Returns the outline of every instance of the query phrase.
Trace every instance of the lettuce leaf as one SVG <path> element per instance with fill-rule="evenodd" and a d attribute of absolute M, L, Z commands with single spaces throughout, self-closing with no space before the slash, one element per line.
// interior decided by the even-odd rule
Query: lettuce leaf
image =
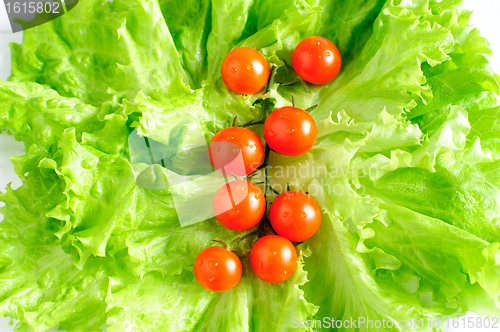
<path fill-rule="evenodd" d="M 46 216 L 46 211 L 54 207 L 61 198 L 63 183 L 58 180 L 55 173 L 43 175 L 39 172 L 30 172 L 23 185 L 15 191 L 9 188 L 0 198 L 7 205 L 2 209 L 5 219 L 0 225 L 0 244 L 2 248 L 0 256 L 0 278 L 2 282 L 0 288 L 0 309 L 2 313 L 18 320 L 16 331 L 44 331 L 58 324 L 68 331 L 88 331 L 97 330 L 106 322 L 106 306 L 104 300 L 108 287 L 108 274 L 106 264 L 99 258 L 92 258 L 81 270 L 74 265 L 72 253 L 66 253 L 54 233 L 60 225 L 58 221 Z"/>
<path fill-rule="evenodd" d="M 34 29 L 27 30 L 23 36 L 23 46 L 12 45 L 12 72 L 9 80 L 19 82 L 35 82 L 49 86 L 64 96 L 77 98 L 85 103 L 98 106 L 107 101 L 115 101 L 124 98 L 133 98 L 139 90 L 150 92 L 164 85 L 179 74 L 189 83 L 188 77 L 181 64 L 179 55 L 160 10 L 158 1 L 108 1 L 88 0 L 79 2 L 77 10 L 72 10 L 61 19 L 53 20 Z"/>
<path fill-rule="evenodd" d="M 61 96 L 53 90 L 35 83 L 19 83 L 3 82 L 0 91 L 0 103 L 2 110 L 0 121 L 0 131 L 6 130 L 18 140 L 23 140 L 27 154 L 14 159 L 18 175 L 22 176 L 27 172 L 36 168 L 39 161 L 55 152 L 59 139 L 65 128 L 73 128 L 80 136 L 85 131 L 93 131 L 101 126 L 97 116 L 99 112 L 96 108 L 86 104 L 75 98 L 66 98 Z"/>
<path fill-rule="evenodd" d="M 231 290 L 223 293 L 216 293 L 205 290 L 196 281 L 192 273 L 185 271 L 181 274 L 163 278 L 159 274 L 149 273 L 141 280 L 130 281 L 125 270 L 121 275 L 111 278 L 111 292 L 107 298 L 109 317 L 107 331 L 147 331 L 154 328 L 183 331 L 246 331 L 266 331 L 270 330 L 285 331 L 290 329 L 291 318 L 306 319 L 315 313 L 316 308 L 304 300 L 303 291 L 298 288 L 308 280 L 300 262 L 295 274 L 284 283 L 277 285 L 268 284 L 261 281 L 247 267 L 241 282 Z M 129 301 L 130 296 L 141 297 L 141 301 Z M 302 262 L 302 257 L 310 253 L 301 251 L 300 261 Z M 275 307 L 276 302 L 282 302 L 281 307 Z"/>

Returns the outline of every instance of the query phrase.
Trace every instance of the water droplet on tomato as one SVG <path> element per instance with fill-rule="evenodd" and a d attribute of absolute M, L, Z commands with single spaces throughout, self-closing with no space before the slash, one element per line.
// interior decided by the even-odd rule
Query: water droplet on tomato
<path fill-rule="evenodd" d="M 259 261 L 257 265 L 259 269 L 262 269 L 263 267 L 263 263 L 261 260 L 260 263 Z"/>
<path fill-rule="evenodd" d="M 269 251 L 267 254 L 268 257 L 271 257 L 277 254 L 277 252 L 273 251 L 274 252 Z"/>
<path fill-rule="evenodd" d="M 247 68 L 248 71 L 249 69 L 249 71 L 253 69 L 253 65 L 249 65 L 245 68 Z"/>
<path fill-rule="evenodd" d="M 216 152 L 220 152 L 220 147 L 216 147 Z"/>
<path fill-rule="evenodd" d="M 229 71 L 233 74 L 235 74 L 237 72 L 237 68 L 233 68 Z"/>
<path fill-rule="evenodd" d="M 275 135 L 276 137 L 277 133 L 273 131 L 269 131 L 269 135 L 274 137 Z"/>
<path fill-rule="evenodd" d="M 290 200 L 290 196 L 285 196 L 284 200 L 285 199 L 286 200 Z"/>
<path fill-rule="evenodd" d="M 302 212 L 301 215 L 302 218 L 306 218 L 307 217 L 307 213 L 306 212 Z"/>
<path fill-rule="evenodd" d="M 290 133 L 294 133 L 295 130 L 292 128 L 288 128 L 287 131 L 287 133 L 292 134 Z"/>
<path fill-rule="evenodd" d="M 207 264 L 208 268 L 212 269 L 212 270 L 216 268 L 218 264 L 218 262 L 214 260 L 210 260 Z"/>
<path fill-rule="evenodd" d="M 260 194 L 258 193 L 257 194 L 256 193 L 254 197 L 256 197 L 254 198 L 258 200 L 260 198 Z"/>
<path fill-rule="evenodd" d="M 282 118 L 286 120 L 289 120 L 289 118 L 284 115 L 279 115 L 279 118 Z"/>
<path fill-rule="evenodd" d="M 233 153 L 237 153 L 241 150 L 238 148 L 233 148 L 232 152 L 233 150 Z"/>
<path fill-rule="evenodd" d="M 281 278 L 284 279 L 288 278 L 287 277 L 287 272 L 285 271 L 283 271 L 282 275 L 281 273 Z"/>
<path fill-rule="evenodd" d="M 198 264 L 196 265 L 201 266 L 203 262 L 201 260 L 196 263 Z"/>
<path fill-rule="evenodd" d="M 238 186 L 235 188 L 239 191 L 241 191 L 245 190 L 245 187 L 242 185 Z"/>
<path fill-rule="evenodd" d="M 212 282 L 213 282 L 215 278 L 211 278 L 207 281 Z"/>
<path fill-rule="evenodd" d="M 235 216 L 237 212 L 234 210 L 233 209 L 230 213 L 230 216 L 233 217 Z"/>
<path fill-rule="evenodd" d="M 325 56 L 329 57 L 330 55 L 331 57 L 331 52 L 327 52 L 329 51 L 325 52 Z"/>
<path fill-rule="evenodd" d="M 320 59 L 323 57 L 321 55 L 317 57 Z"/>
<path fill-rule="evenodd" d="M 289 216 L 289 212 L 285 212 L 283 215 L 284 219 L 285 218 Z"/>

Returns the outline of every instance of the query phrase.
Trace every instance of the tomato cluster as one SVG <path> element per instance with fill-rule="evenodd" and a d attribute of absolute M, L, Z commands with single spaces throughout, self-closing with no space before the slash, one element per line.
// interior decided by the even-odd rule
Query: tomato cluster
<path fill-rule="evenodd" d="M 245 176 L 244 180 L 239 179 L 227 183 L 220 188 L 214 196 L 213 209 L 216 220 L 223 226 L 234 231 L 243 231 L 267 221 L 277 235 L 265 235 L 255 242 L 250 253 L 250 264 L 255 275 L 262 280 L 269 283 L 277 283 L 285 281 L 293 275 L 297 264 L 297 252 L 292 242 L 302 242 L 313 236 L 319 229 L 321 222 L 321 212 L 317 203 L 308 194 L 297 191 L 288 191 L 278 196 L 273 202 L 266 217 L 267 198 L 259 187 L 248 180 L 248 175 L 268 165 L 261 165 L 266 151 L 260 137 L 248 128 L 233 126 L 218 131 L 210 141 L 209 152 L 210 160 L 214 168 L 225 176 Z M 297 107 L 285 106 L 272 111 L 264 121 L 263 136 L 268 149 L 280 154 L 291 156 L 303 155 L 313 147 L 317 134 L 317 128 L 313 117 L 306 111 Z M 304 80 L 313 84 L 325 84 L 334 79 L 340 70 L 340 55 L 338 49 L 327 39 L 320 37 L 309 37 L 300 42 L 292 53 L 292 65 L 297 74 Z M 221 75 L 224 82 L 229 89 L 239 94 L 249 94 L 258 92 L 267 84 L 270 73 L 269 66 L 265 58 L 254 48 L 241 47 L 230 51 L 222 62 Z M 202 286 L 212 291 L 221 292 L 228 290 L 235 286 L 241 278 L 242 266 L 240 259 L 223 244 L 224 248 L 216 246 L 207 248 L 200 252 L 195 261 L 194 272 L 197 279 Z"/>
<path fill-rule="evenodd" d="M 317 36 L 313 36 L 303 40 L 297 45 L 292 53 L 291 59 L 293 68 L 299 77 L 312 84 L 319 85 L 328 83 L 334 79 L 338 74 L 341 68 L 341 56 L 338 49 L 332 42 L 325 38 Z M 255 49 L 248 47 L 239 47 L 229 52 L 223 60 L 221 68 L 221 75 L 222 79 L 228 88 L 233 91 L 240 94 L 252 94 L 258 92 L 265 86 L 270 72 L 268 64 L 265 58 Z"/>

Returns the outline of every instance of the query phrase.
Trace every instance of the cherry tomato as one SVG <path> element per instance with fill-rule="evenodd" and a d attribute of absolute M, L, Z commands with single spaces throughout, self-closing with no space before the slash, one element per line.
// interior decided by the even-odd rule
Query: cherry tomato
<path fill-rule="evenodd" d="M 292 243 L 283 237 L 275 235 L 268 235 L 259 239 L 254 245 L 250 254 L 250 260 L 252 268 L 257 277 L 266 282 L 271 283 L 279 283 L 285 281 L 293 275 L 297 264 L 297 255 L 296 250 Z"/>
<path fill-rule="evenodd" d="M 252 94 L 258 92 L 265 86 L 268 79 L 270 70 L 267 61 L 256 49 L 248 47 L 239 47 L 229 52 L 223 60 L 221 68 L 221 75 L 224 82 L 229 89 L 240 94 Z"/>
<path fill-rule="evenodd" d="M 240 280 L 242 273 L 242 267 L 240 259 L 235 254 L 228 250 L 216 246 L 206 248 L 199 253 L 195 261 L 194 270 L 194 274 L 200 285 L 209 290 L 216 292 L 224 292 L 234 287 Z"/>
<path fill-rule="evenodd" d="M 286 106 L 277 109 L 270 113 L 265 122 L 264 127 L 264 138 L 271 149 L 280 154 L 291 156 L 295 156 L 300 155 L 306 152 L 313 146 L 317 136 L 317 129 L 316 124 L 312 116 L 305 111 L 299 108 Z"/>
<path fill-rule="evenodd" d="M 264 153 L 264 148 L 261 139 L 254 132 L 249 129 L 240 127 L 229 127 L 217 132 L 210 142 L 209 153 L 210 160 L 215 169 L 224 174 L 230 175 L 233 173 L 239 176 L 243 176 L 248 174 L 255 170 L 261 163 Z"/>
<path fill-rule="evenodd" d="M 293 242 L 299 242 L 307 240 L 315 234 L 319 228 L 321 223 L 321 211 L 315 200 L 307 194 L 295 191 L 289 191 L 278 196 L 273 203 L 269 212 L 269 216 L 273 229 L 281 236 Z"/>
<path fill-rule="evenodd" d="M 292 65 L 295 71 L 301 78 L 310 83 L 317 85 L 326 84 L 333 80 L 339 73 L 341 66 L 341 56 L 336 46 L 332 42 L 322 37 L 314 36 L 302 40 L 295 48 L 292 54 Z"/>
<path fill-rule="evenodd" d="M 266 208 L 266 203 L 264 195 L 260 189 L 254 184 L 250 182 L 242 180 L 237 180 L 228 183 L 221 187 L 214 196 L 213 205 L 213 209 L 215 217 L 220 224 L 226 228 L 236 231 L 242 231 L 253 227 L 259 223 L 265 212 Z"/>

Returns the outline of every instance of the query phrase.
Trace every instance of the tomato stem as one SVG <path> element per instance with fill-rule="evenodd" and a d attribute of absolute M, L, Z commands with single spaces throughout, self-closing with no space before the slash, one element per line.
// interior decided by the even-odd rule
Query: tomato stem
<path fill-rule="evenodd" d="M 223 248 L 226 249 L 228 248 L 228 246 L 226 242 L 217 238 L 210 241 L 217 242 L 222 245 Z"/>
<path fill-rule="evenodd" d="M 288 62 L 284 60 L 285 67 L 292 73 L 295 75 L 296 75 L 291 81 L 283 83 L 280 84 L 284 86 L 291 85 L 292 85 L 298 82 L 300 82 L 306 92 L 306 93 L 310 93 L 310 91 L 308 83 L 299 76 L 298 76 L 293 68 Z"/>
<path fill-rule="evenodd" d="M 266 211 L 267 209 L 268 201 L 267 199 L 270 186 L 269 175 L 268 164 L 269 166 L 270 148 L 266 142 L 265 151 L 264 164 L 265 178 L 265 191 L 264 193 L 266 201 Z M 273 83 L 274 77 L 276 70 L 276 65 L 273 64 L 271 70 L 268 81 L 266 89 L 266 94 L 270 92 L 271 87 Z M 267 97 L 264 104 L 264 121 L 270 113 L 270 101 Z"/>
<path fill-rule="evenodd" d="M 264 182 L 264 195 L 266 202 L 266 212 L 263 217 L 259 225 L 259 229 L 257 231 L 261 237 L 262 236 L 269 231 L 272 227 L 266 215 L 269 202 L 269 192 L 271 187 L 270 183 L 269 166 L 270 151 L 272 151 L 267 143 L 265 145 L 265 150 L 264 163 L 258 168 L 260 169 L 264 168 L 264 173 L 265 177 Z M 268 81 L 266 89 L 266 94 L 270 92 L 272 86 L 274 81 L 274 76 L 276 72 L 276 65 L 273 64 L 271 70 Z M 263 118 L 262 122 L 264 122 L 267 117 L 270 113 L 270 102 L 269 98 L 265 98 L 264 107 Z"/>
<path fill-rule="evenodd" d="M 266 202 L 266 212 L 267 212 L 269 192 L 273 190 L 271 187 L 270 182 L 269 168 L 270 148 L 266 142 L 265 147 L 264 162 L 252 172 L 245 177 L 245 179 L 249 180 L 257 174 L 260 170 L 264 169 L 265 179 L 263 183 L 264 185 L 264 195 Z M 258 229 L 232 241 L 231 243 L 235 242 L 237 246 L 242 241 L 255 235 L 263 236 L 274 231 L 265 213 L 259 224 Z M 270 112 L 271 105 L 269 97 L 264 100 L 263 119 L 255 122 L 252 120 L 242 125 L 243 128 L 252 125 L 263 124 Z M 271 68 L 270 73 L 266 87 L 265 92 L 267 95 L 270 91 L 273 85 L 277 67 L 274 63 Z"/>
<path fill-rule="evenodd" d="M 241 257 L 242 257 L 244 256 L 242 252 L 238 250 L 231 250 L 231 252 Z"/>
<path fill-rule="evenodd" d="M 254 120 L 250 120 L 250 121 L 240 126 L 242 127 L 246 127 L 256 125 L 263 124 L 264 122 L 263 120 L 254 122 Z"/>
<path fill-rule="evenodd" d="M 280 194 L 278 191 L 271 186 L 270 185 L 270 189 L 275 195 L 279 196 Z"/>
<path fill-rule="evenodd" d="M 233 243 L 234 241 L 235 245 L 237 245 L 241 242 L 248 238 L 258 234 L 258 230 L 257 230 L 255 231 L 254 231 L 237 238 L 230 243 Z"/>
<path fill-rule="evenodd" d="M 306 109 L 305 111 L 309 113 L 310 112 L 319 106 L 319 104 L 316 104 Z"/>
<path fill-rule="evenodd" d="M 292 106 L 295 107 L 296 107 L 296 101 L 294 96 L 292 93 Z"/>
<path fill-rule="evenodd" d="M 289 81 L 284 83 L 282 83 L 279 85 L 286 86 L 292 85 L 300 81 L 300 79 L 298 76 Z"/>
<path fill-rule="evenodd" d="M 285 67 L 292 73 L 298 76 L 293 68 L 293 66 L 289 64 L 286 60 L 283 60 Z"/>
<path fill-rule="evenodd" d="M 306 92 L 306 93 L 310 93 L 310 91 L 308 83 L 301 78 L 300 77 L 300 81 L 303 87 Z"/>

